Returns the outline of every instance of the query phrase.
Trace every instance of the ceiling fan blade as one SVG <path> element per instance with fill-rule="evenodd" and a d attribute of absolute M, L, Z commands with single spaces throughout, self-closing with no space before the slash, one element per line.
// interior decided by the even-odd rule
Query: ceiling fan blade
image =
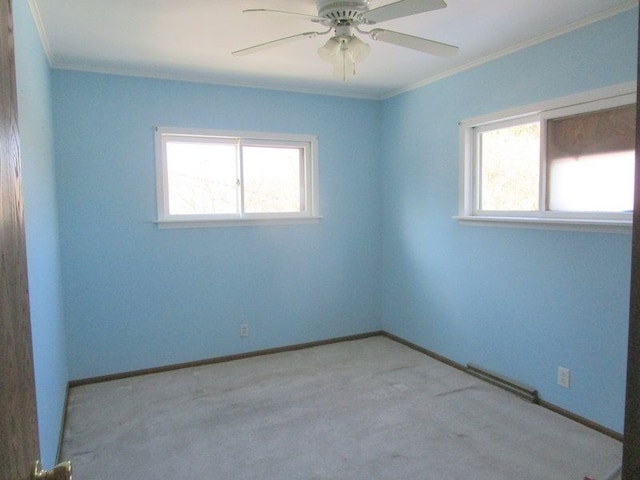
<path fill-rule="evenodd" d="M 266 49 L 288 43 L 301 39 L 306 38 L 312 38 L 321 33 L 319 32 L 307 32 L 279 39 L 256 45 L 246 48 L 232 52 L 232 55 L 236 56 L 240 56 L 249 54 Z"/>
<path fill-rule="evenodd" d="M 450 58 L 456 55 L 458 51 L 458 47 L 451 45 L 422 38 L 397 32 L 381 29 L 375 29 L 369 32 L 372 39 L 420 51 L 424 53 L 430 54 L 442 57 Z"/>
<path fill-rule="evenodd" d="M 300 17 L 309 20 L 313 22 L 321 23 L 326 22 L 327 19 L 313 15 L 310 15 L 301 13 L 284 11 L 268 9 L 247 9 L 242 11 L 245 13 L 270 13 L 281 14 Z"/>
<path fill-rule="evenodd" d="M 446 3 L 442 0 L 402 0 L 370 10 L 361 15 L 367 23 L 372 24 L 416 14 L 422 13 L 447 7 Z"/>

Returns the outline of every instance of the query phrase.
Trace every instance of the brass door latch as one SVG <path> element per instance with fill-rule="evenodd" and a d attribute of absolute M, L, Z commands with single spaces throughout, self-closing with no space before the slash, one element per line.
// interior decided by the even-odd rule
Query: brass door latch
<path fill-rule="evenodd" d="M 70 460 L 63 462 L 57 465 L 50 470 L 43 470 L 40 461 L 36 461 L 33 470 L 31 480 L 72 480 L 72 468 Z"/>

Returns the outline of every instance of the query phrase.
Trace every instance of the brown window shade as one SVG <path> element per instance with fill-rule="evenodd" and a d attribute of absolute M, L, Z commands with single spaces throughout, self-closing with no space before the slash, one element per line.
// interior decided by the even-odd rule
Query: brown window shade
<path fill-rule="evenodd" d="M 634 104 L 620 107 L 567 117 L 548 120 L 547 125 L 547 158 L 550 162 L 554 159 L 612 152 L 635 150 L 635 128 L 636 108 Z"/>

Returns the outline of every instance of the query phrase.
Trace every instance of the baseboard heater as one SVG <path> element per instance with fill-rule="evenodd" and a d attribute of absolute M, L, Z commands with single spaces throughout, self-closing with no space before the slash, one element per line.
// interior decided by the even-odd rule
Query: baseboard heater
<path fill-rule="evenodd" d="M 533 403 L 538 403 L 538 394 L 537 390 L 507 378 L 496 373 L 492 372 L 473 364 L 467 364 L 465 371 L 469 374 L 502 388 L 520 397 Z"/>

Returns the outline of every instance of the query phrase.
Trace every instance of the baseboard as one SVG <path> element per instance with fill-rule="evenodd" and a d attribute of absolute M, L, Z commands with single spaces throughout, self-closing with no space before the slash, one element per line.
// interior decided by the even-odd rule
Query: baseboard
<path fill-rule="evenodd" d="M 411 342 L 388 332 L 382 330 L 381 334 L 386 337 L 424 354 L 447 365 L 448 365 L 464 372 L 466 372 L 466 366 L 434 352 Z"/>
<path fill-rule="evenodd" d="M 434 359 L 468 374 L 466 366 L 386 331 L 381 330 L 365 333 L 328 339 L 243 353 L 210 358 L 201 360 L 151 368 L 70 381 L 67 388 L 67 397 L 65 401 L 65 412 L 63 416 L 62 429 L 66 418 L 68 395 L 69 388 L 150 374 L 171 371 L 186 368 L 208 365 L 261 356 L 298 350 L 348 341 L 360 340 L 376 336 L 383 336 L 424 354 Z M 623 435 L 604 426 L 557 406 L 538 397 L 537 402 L 540 406 L 621 442 L 623 441 Z M 58 460 L 60 456 L 61 441 L 59 442 Z"/>
<path fill-rule="evenodd" d="M 553 404 L 542 399 L 538 399 L 538 404 L 543 407 L 553 412 L 570 419 L 576 422 L 592 429 L 621 442 L 624 440 L 624 435 L 599 424 Z"/>
<path fill-rule="evenodd" d="M 200 360 L 169 365 L 100 376 L 70 381 L 69 388 L 78 386 L 98 383 L 150 374 L 159 373 L 181 369 L 214 364 L 255 357 L 304 349 L 348 341 L 358 340 L 383 335 L 383 331 L 375 331 L 366 333 L 340 337 L 279 347 L 217 357 Z"/>
<path fill-rule="evenodd" d="M 621 442 L 623 442 L 623 434 L 617 432 L 606 427 L 546 401 L 537 396 L 535 403 L 551 411 L 587 427 Z M 395 335 L 382 331 L 381 334 L 386 337 L 424 354 L 450 366 L 469 374 L 465 366 L 448 358 L 415 344 Z"/>

